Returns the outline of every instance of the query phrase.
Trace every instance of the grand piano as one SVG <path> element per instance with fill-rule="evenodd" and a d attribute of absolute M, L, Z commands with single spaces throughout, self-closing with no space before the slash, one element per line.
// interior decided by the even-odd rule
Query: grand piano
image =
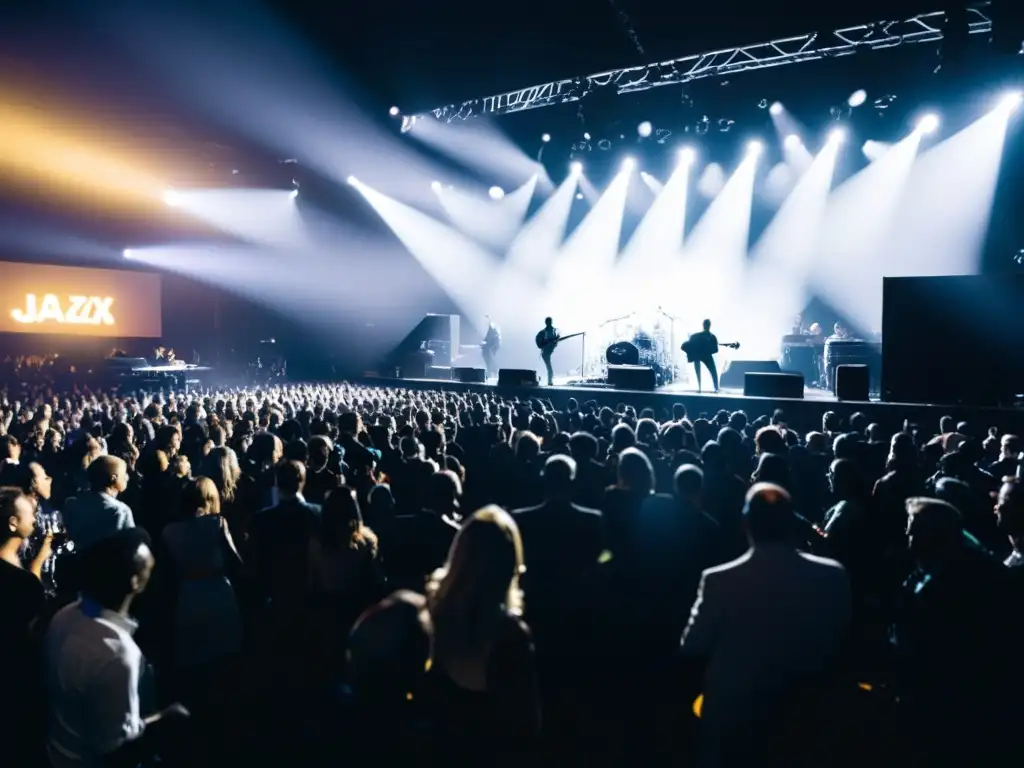
<path fill-rule="evenodd" d="M 210 367 L 163 360 L 151 362 L 144 358 L 115 356 L 104 359 L 106 377 L 111 385 L 136 389 L 158 389 L 187 391 L 189 387 L 199 385 L 203 376 L 212 370 Z"/>

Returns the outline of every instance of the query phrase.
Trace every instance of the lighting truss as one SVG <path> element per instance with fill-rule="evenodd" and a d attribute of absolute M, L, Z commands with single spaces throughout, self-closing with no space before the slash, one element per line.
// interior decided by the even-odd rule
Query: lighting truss
<path fill-rule="evenodd" d="M 945 11 L 937 11 L 918 15 L 904 20 L 885 20 L 837 29 L 828 33 L 816 32 L 749 45 L 698 53 L 666 61 L 602 72 L 586 76 L 554 81 L 496 95 L 479 98 L 434 109 L 428 113 L 403 117 L 402 132 L 409 131 L 417 120 L 431 115 L 437 120 L 450 123 L 482 115 L 501 115 L 578 101 L 599 88 L 614 87 L 618 94 L 642 91 L 661 86 L 684 84 L 695 80 L 854 54 L 860 51 L 894 48 L 903 45 L 942 41 Z M 986 13 L 988 1 L 967 8 L 969 34 L 990 34 L 993 20 Z"/>

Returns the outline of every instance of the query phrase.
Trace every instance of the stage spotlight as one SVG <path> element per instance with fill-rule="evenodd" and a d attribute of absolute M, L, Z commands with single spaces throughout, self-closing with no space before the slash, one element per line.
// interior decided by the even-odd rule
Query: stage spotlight
<path fill-rule="evenodd" d="M 578 192 L 575 197 L 578 200 L 583 200 L 584 196 L 582 192 Z"/>
<path fill-rule="evenodd" d="M 847 102 L 849 106 L 853 108 L 858 107 L 864 104 L 867 98 L 867 92 L 863 89 L 859 89 L 852 93 Z"/>
<path fill-rule="evenodd" d="M 773 102 L 769 108 L 769 111 L 772 116 L 778 116 L 782 114 L 784 108 L 780 102 Z"/>
<path fill-rule="evenodd" d="M 354 186 L 357 185 L 358 181 L 356 177 L 353 175 L 349 175 L 346 180 L 347 183 Z"/>
<path fill-rule="evenodd" d="M 591 134 L 588 132 L 584 132 L 583 136 L 584 140 L 589 141 L 591 140 Z"/>
<path fill-rule="evenodd" d="M 784 146 L 788 149 L 792 150 L 797 148 L 801 146 L 802 142 L 799 136 L 795 134 L 790 134 L 785 138 L 784 142 Z"/>
<path fill-rule="evenodd" d="M 933 113 L 928 113 L 919 119 L 916 126 L 916 130 L 923 134 L 930 134 L 934 132 L 938 129 L 940 122 L 938 116 Z"/>
<path fill-rule="evenodd" d="M 753 155 L 759 155 L 763 150 L 763 145 L 761 141 L 757 140 L 751 140 L 747 145 L 747 152 Z"/>
<path fill-rule="evenodd" d="M 653 131 L 653 127 L 650 121 L 643 121 L 638 125 L 637 130 L 638 135 L 642 138 L 646 138 L 650 136 Z"/>
<path fill-rule="evenodd" d="M 489 197 L 493 200 L 498 200 L 502 199 L 505 195 L 504 191 L 501 187 L 497 186 L 493 186 L 488 190 Z"/>
<path fill-rule="evenodd" d="M 181 196 L 173 190 L 166 190 L 163 194 L 163 200 L 168 206 L 175 207 L 181 203 Z"/>
<path fill-rule="evenodd" d="M 542 142 L 546 143 L 550 142 L 552 136 L 548 133 L 544 133 L 541 138 Z"/>
<path fill-rule="evenodd" d="M 442 188 L 441 182 L 435 180 L 431 182 L 431 188 L 435 193 L 439 193 Z"/>
<path fill-rule="evenodd" d="M 290 199 L 294 200 L 298 197 L 299 191 L 300 190 L 295 189 L 290 192 Z"/>
<path fill-rule="evenodd" d="M 829 142 L 837 144 L 841 144 L 845 138 L 845 131 L 841 128 L 836 128 L 829 132 Z"/>
<path fill-rule="evenodd" d="M 691 163 L 695 160 L 696 156 L 695 150 L 691 147 L 684 147 L 679 150 L 679 161 L 682 163 Z"/>
<path fill-rule="evenodd" d="M 123 250 L 123 257 L 126 259 L 131 259 L 133 255 L 133 253 L 131 249 L 127 248 Z"/>
<path fill-rule="evenodd" d="M 389 110 L 389 115 L 393 117 L 399 117 L 400 111 L 399 107 L 395 106 L 391 106 Z"/>
<path fill-rule="evenodd" d="M 576 174 L 580 174 L 583 168 L 582 163 L 578 161 L 572 161 L 569 166 L 571 173 Z"/>
<path fill-rule="evenodd" d="M 622 171 L 627 172 L 631 172 L 636 167 L 636 163 L 634 159 L 630 157 L 628 157 L 622 160 Z"/>
<path fill-rule="evenodd" d="M 1008 112 L 1012 112 L 1019 108 L 1024 102 L 1024 92 L 1018 91 L 1010 91 L 1004 95 L 1000 101 L 1000 109 Z"/>

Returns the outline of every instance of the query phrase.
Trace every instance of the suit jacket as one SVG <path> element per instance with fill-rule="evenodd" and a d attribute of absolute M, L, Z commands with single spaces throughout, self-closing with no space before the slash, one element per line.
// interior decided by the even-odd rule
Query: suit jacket
<path fill-rule="evenodd" d="M 581 624 L 589 608 L 592 585 L 590 581 L 598 566 L 598 561 L 605 547 L 604 521 L 601 512 L 564 501 L 548 500 L 541 504 L 513 511 L 513 516 L 520 530 L 526 563 L 523 585 L 526 596 L 526 616 L 541 651 L 556 651 L 572 644 L 572 639 L 583 631 Z"/>
<path fill-rule="evenodd" d="M 851 596 L 847 574 L 838 562 L 803 553 L 787 545 L 763 545 L 752 548 L 738 559 L 704 571 L 688 625 L 682 639 L 683 652 L 706 659 L 701 730 L 701 765 L 733 764 L 737 760 L 756 759 L 760 743 L 781 736 L 778 718 L 800 717 L 793 711 L 799 698 L 830 680 L 847 648 L 851 617 Z M 737 733 L 749 733 L 750 739 L 736 739 Z"/>
<path fill-rule="evenodd" d="M 308 558 L 310 540 L 320 529 L 321 507 L 298 497 L 283 500 L 275 506 L 263 510 L 255 515 L 250 525 L 250 564 L 260 595 L 279 605 L 300 603 L 308 590 L 309 582 Z"/>

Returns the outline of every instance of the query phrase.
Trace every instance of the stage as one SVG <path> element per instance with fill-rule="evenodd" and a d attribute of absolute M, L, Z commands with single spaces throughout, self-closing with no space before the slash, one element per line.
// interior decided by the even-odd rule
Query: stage
<path fill-rule="evenodd" d="M 804 398 L 772 398 L 745 396 L 740 389 L 723 389 L 718 393 L 698 392 L 684 384 L 669 384 L 651 391 L 617 389 L 604 384 L 556 377 L 554 386 L 498 387 L 495 378 L 481 384 L 425 379 L 365 378 L 364 384 L 403 388 L 420 391 L 440 390 L 466 393 L 499 394 L 504 397 L 535 398 L 551 401 L 555 408 L 564 408 L 571 397 L 581 404 L 593 400 L 600 406 L 616 407 L 620 403 L 632 405 L 639 411 L 644 408 L 669 410 L 675 402 L 685 405 L 691 419 L 714 415 L 720 410 L 745 412 L 751 420 L 762 415 L 771 416 L 776 409 L 782 409 L 795 430 L 807 431 L 820 428 L 823 413 L 832 411 L 846 417 L 858 412 L 864 413 L 871 422 L 876 422 L 889 432 L 901 429 L 905 421 L 917 425 L 926 433 L 937 433 L 939 419 L 944 415 L 974 423 L 979 430 L 998 424 L 1002 430 L 1021 434 L 1024 429 L 1024 410 L 1008 408 L 896 403 L 878 401 L 840 401 L 827 390 L 805 388 Z"/>

